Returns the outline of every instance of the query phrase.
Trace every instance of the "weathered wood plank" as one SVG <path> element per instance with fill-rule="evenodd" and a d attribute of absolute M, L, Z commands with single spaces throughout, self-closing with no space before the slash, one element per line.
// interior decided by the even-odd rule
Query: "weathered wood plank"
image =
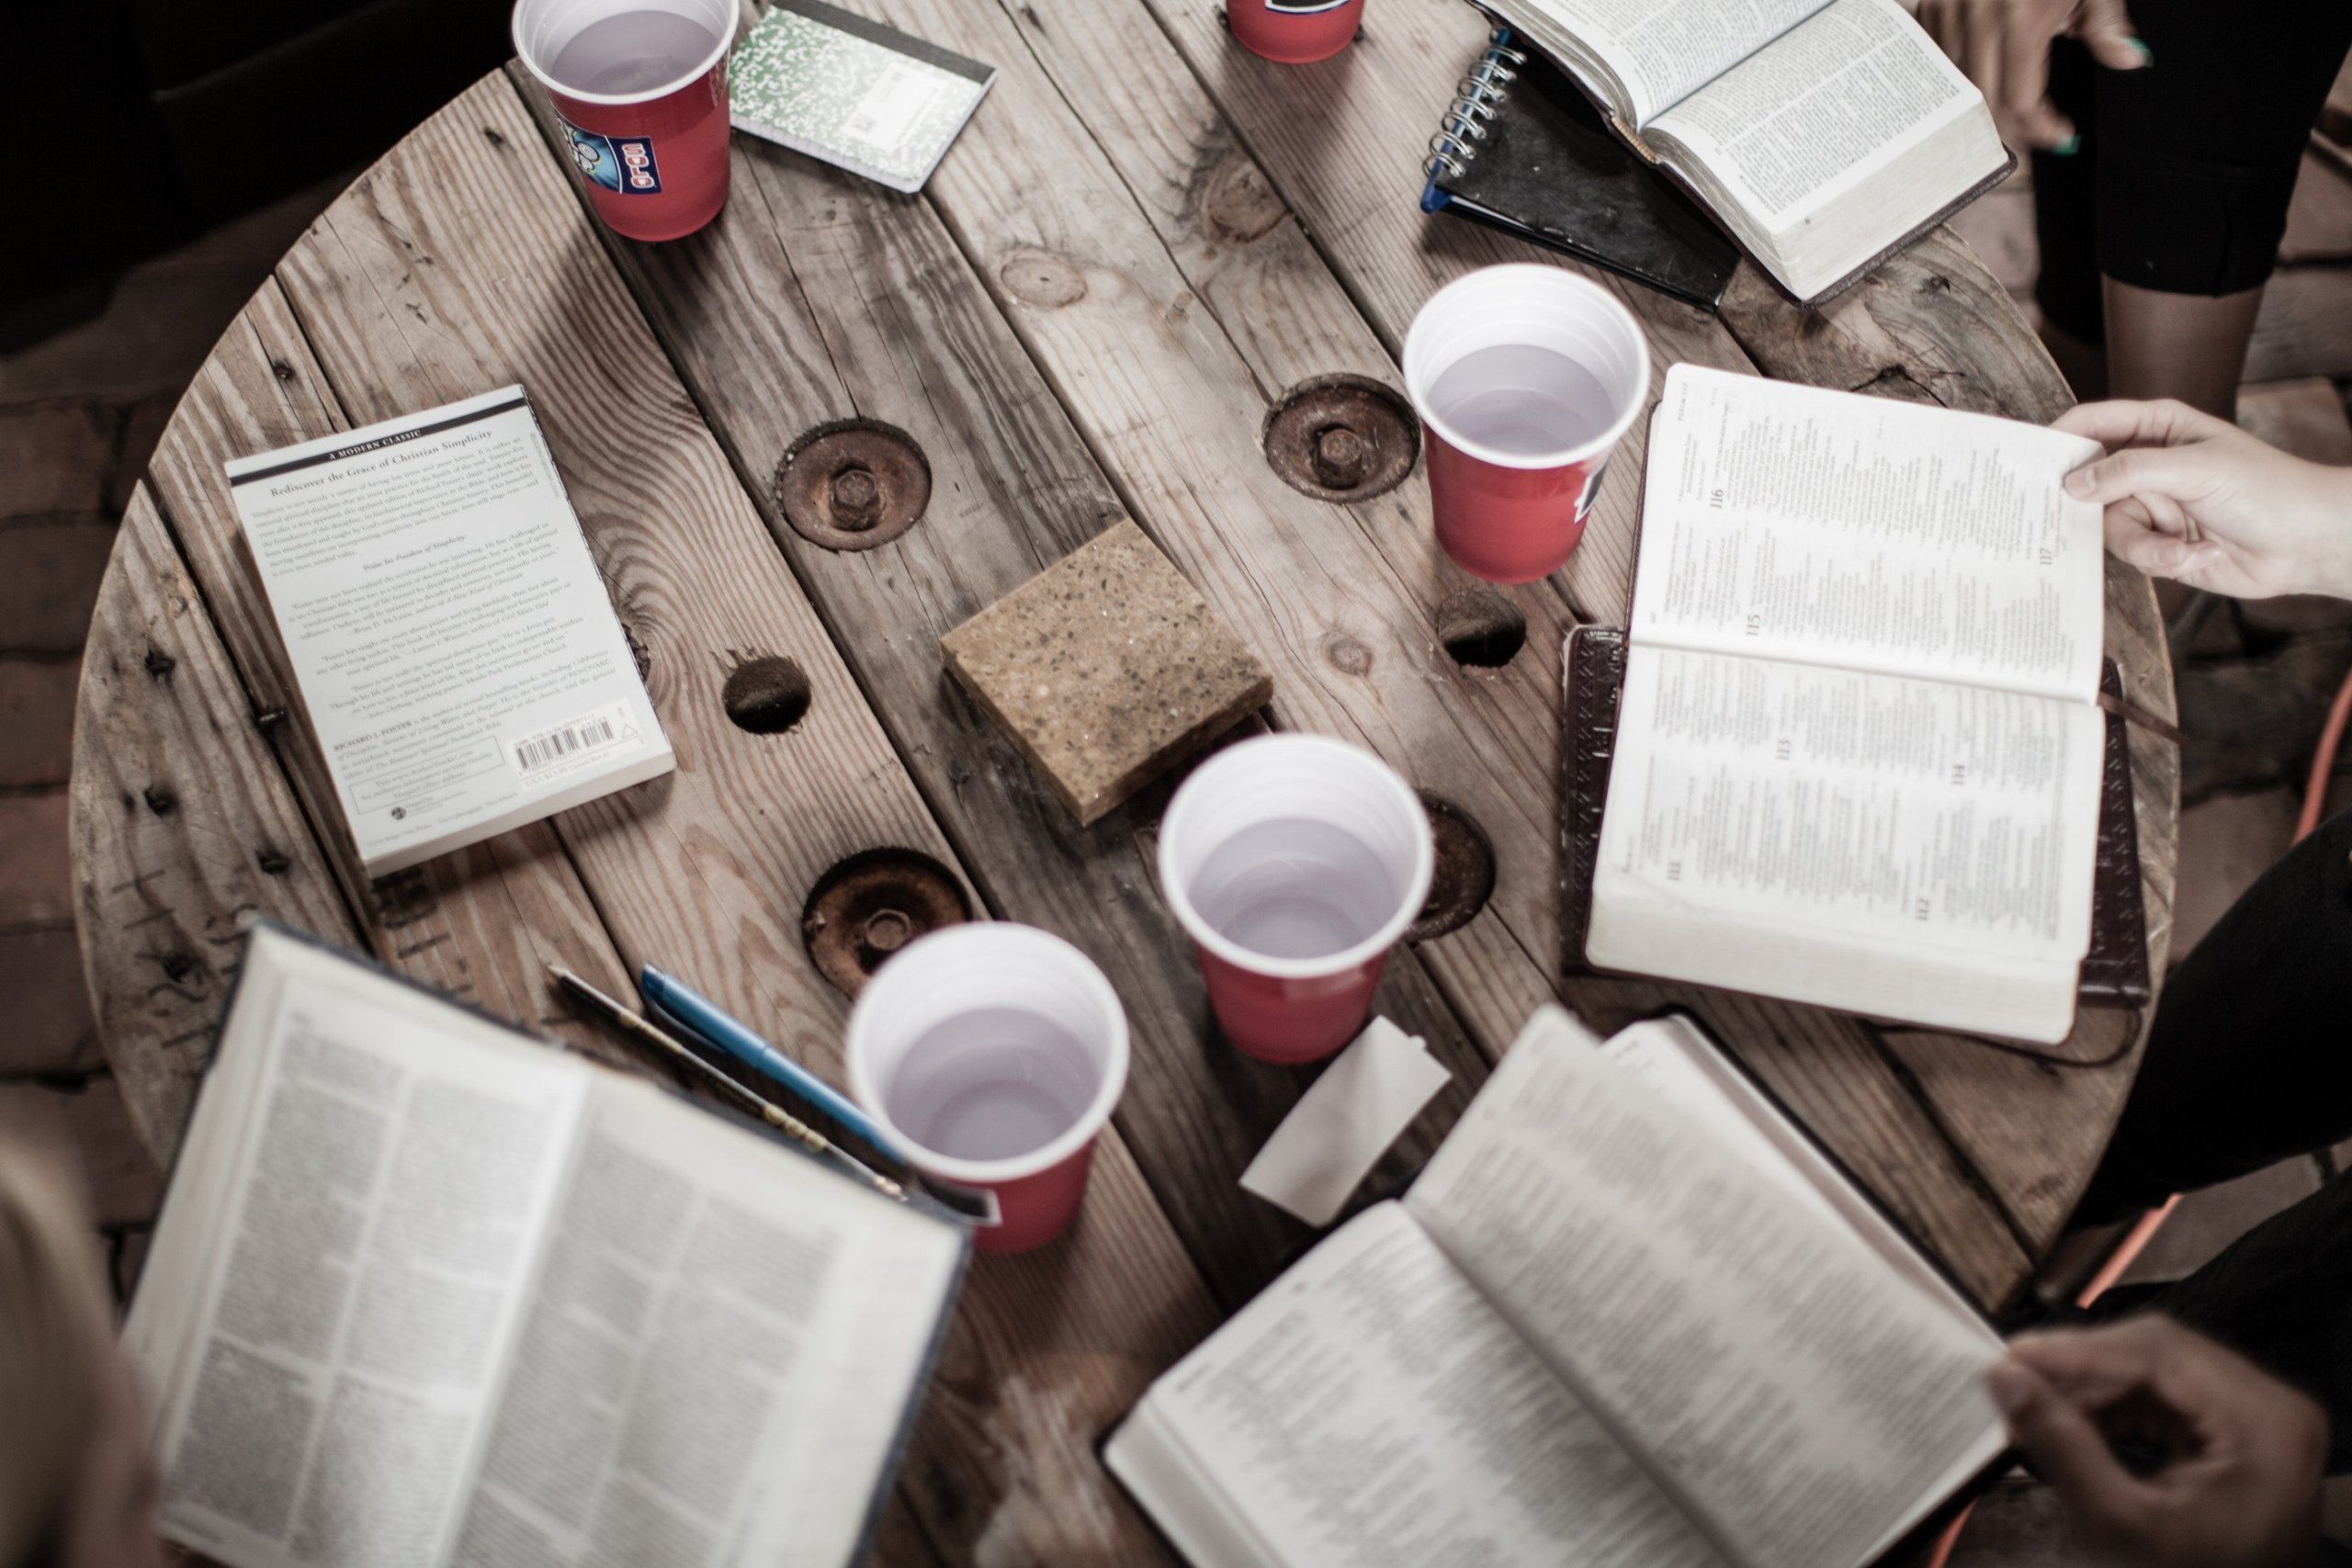
<path fill-rule="evenodd" d="M 1070 935 L 1105 967 L 1127 1004 L 1137 1052 L 1117 1122 L 1213 1290 L 1229 1306 L 1251 1295 L 1307 1236 L 1307 1229 L 1236 1186 L 1240 1172 L 1313 1074 L 1257 1062 L 1204 1039 L 1205 1014 L 1191 952 L 1158 901 L 1145 834 L 1167 794 L 1165 783 L 1089 829 L 1080 831 L 1004 736 L 942 674 L 937 637 L 1088 539 L 1123 512 L 1115 492 L 930 209 L 797 156 L 740 138 L 734 154 L 735 197 L 725 220 L 697 237 L 657 247 L 614 244 L 611 252 L 992 908 Z M 834 552 L 807 541 L 784 520 L 769 482 L 781 452 L 804 428 L 854 414 L 901 428 L 926 452 L 935 480 L 928 513 L 910 533 L 872 551 Z M 1395 964 L 1379 1005 L 1455 1070 L 1455 1086 L 1391 1156 L 1389 1174 L 1402 1173 L 1432 1150 L 1485 1065 L 1409 954 Z"/>
<path fill-rule="evenodd" d="M 1776 376 L 2046 423 L 2072 403 L 2072 393 L 2007 295 L 1948 228 L 1936 231 L 1823 311 L 1798 311 L 1745 270 L 1725 307 L 1724 317 L 1756 361 Z M 2113 1060 L 2102 1069 L 2053 1068 L 1952 1037 L 1909 1032 L 1889 1032 L 1889 1048 L 1919 1080 L 1944 1127 L 1991 1181 L 2027 1244 L 2038 1253 L 2054 1241 L 2129 1092 L 2137 1048 L 2117 1054 L 2132 1019 L 2086 1010 L 2059 1055 L 2078 1061 Z M 2176 870 L 2180 758 L 2173 744 L 2135 725 L 2129 731 L 2152 973 L 2161 977 L 2168 953 Z M 2107 561 L 2105 639 L 2133 702 L 2167 721 L 2177 713 L 2171 663 L 2153 590 L 2143 577 L 2111 558 Z"/>
<path fill-rule="evenodd" d="M 1159 295 L 1169 265 L 1211 310 L 1262 390 L 1314 367 L 1395 371 L 1388 359 L 1429 288 L 1487 261 L 1559 259 L 1464 223 L 1425 222 L 1401 193 L 1419 187 L 1412 142 L 1395 130 L 1442 105 L 1483 36 L 1474 14 L 1439 0 L 1394 0 L 1340 65 L 1277 68 L 1235 50 L 1205 0 L 1149 0 L 1166 30 L 1158 36 L 1130 11 L 1107 12 L 1079 24 L 1017 6 L 1011 25 L 1054 86 L 996 122 L 977 122 L 957 154 L 983 164 L 967 179 L 952 159 L 933 186 L 943 209 L 984 276 L 998 276 L 1025 243 Z M 1687 989 L 1645 991 L 1652 1008 L 1671 999 L 1696 1008 L 1973 1286 L 1993 1298 L 2015 1289 L 2028 1266 L 2006 1219 L 1919 1103 L 1913 1086 L 1849 1031 L 1828 1021 L 1808 1033 L 1809 1012 Z M 1558 635 L 1566 619 L 1537 586 L 1513 596 L 1528 613 L 1532 647 L 1502 671 L 1425 671 L 1482 768 L 1516 803 L 1540 803 L 1540 837 L 1497 845 L 1505 867 L 1496 908 L 1548 978 L 1557 946 Z M 1101 345 L 1119 334 L 1115 304 L 1035 307 L 1006 286 L 1007 307 L 1051 376 L 1095 399 L 1117 380 Z M 1629 592 L 1641 453 L 1635 430 L 1575 565 L 1553 584 L 1622 620 Z M 1453 570 L 1434 563 L 1424 489 L 1417 482 L 1352 512 L 1396 580 L 1411 586 Z M 1182 422 L 1189 453 L 1210 444 L 1219 410 L 1243 394 L 1194 357 L 1209 392 L 1171 392 L 1157 416 L 1123 410 L 1094 443 L 1117 472 L 1135 433 Z M 1747 358 L 1711 317 L 1614 283 L 1649 326 L 1658 375 L 1677 358 L 1748 368 Z M 1446 993 L 1494 1046 L 1517 1025 L 1478 1007 L 1497 982 L 1515 1007 L 1526 985 L 1452 941 L 1425 953 Z M 903 0 L 893 15 L 1006 66 L 998 92 L 1022 79 L 1003 26 L 977 9 Z M 1125 229 L 1115 196 L 1063 151 L 1077 134 L 1046 131 L 1057 97 L 1069 103 L 1165 249 L 1162 262 Z M 989 191 L 1033 190 L 1046 177 L 1046 146 L 1065 211 L 989 212 Z M 1295 205 L 1329 266 L 1318 272 L 1297 229 L 1263 210 L 1275 193 Z M 1575 1005 L 1599 1016 L 1623 1017 L 1620 992 L 1566 987 Z M 1266 184 L 1246 223 L 1213 209 L 1218 195 L 1250 189 Z M 1305 297 L 1339 298 L 1335 273 L 1369 327 L 1340 332 L 1341 310 Z M 983 156 L 972 144 L 1006 122 L 1037 139 L 1033 152 L 1009 137 Z M 1147 454 L 1125 480 L 1139 494 L 1170 484 Z M 1162 60 L 1170 39 L 1184 52 L 1195 82 L 1170 85 Z M 1217 103 L 1266 166 L 1259 173 L 1227 139 Z M 1280 299 L 1285 318 L 1276 329 L 1250 319 Z M 1351 591 L 1362 603 L 1388 591 L 1375 575 Z M 1261 549 L 1259 570 L 1286 570 Z"/>
<path fill-rule="evenodd" d="M 264 914 L 346 945 L 359 934 L 328 863 L 252 713 L 200 597 L 142 484 L 124 515 L 89 631 L 77 715 L 70 820 L 80 943 L 100 1037 L 139 1135 L 168 1168 L 212 1044 L 214 1027 L 237 964 L 237 944 L 252 918 Z"/>
<path fill-rule="evenodd" d="M 2352 375 L 2352 265 L 2321 265 L 2283 268 L 2267 285 L 2247 353 L 2244 379 L 2263 381 L 2320 376 L 2339 379 Z"/>
<path fill-rule="evenodd" d="M 891 841 L 955 858 L 576 205 L 566 171 L 547 152 L 504 78 L 492 77 L 424 125 L 327 212 L 279 270 L 293 316 L 266 322 L 258 341 L 223 346 L 264 373 L 308 344 L 324 376 L 301 434 L 383 417 L 514 379 L 528 387 L 623 619 L 650 659 L 649 687 L 681 763 L 672 779 L 564 814 L 555 829 L 628 964 L 662 957 L 811 1066 L 838 1077 L 842 999 L 814 972 L 797 933 L 802 904 L 816 877 L 849 852 Z M 1092 1439 L 1210 1320 L 1207 1295 L 1115 1133 L 1099 1146 L 1088 1211 L 1063 1244 L 1026 1259 L 988 1259 L 974 1270 L 907 1466 L 908 1495 L 932 1540 L 950 1559 L 982 1533 L 1022 1560 L 1154 1560 L 1159 1548 L 1095 1464 Z M 816 694 L 808 717 L 785 736 L 756 736 L 733 727 L 719 704 L 730 653 L 779 652 L 801 663 Z M 277 433 L 217 432 L 228 451 L 252 449 Z M 221 556 L 232 520 L 217 507 L 206 517 Z"/>

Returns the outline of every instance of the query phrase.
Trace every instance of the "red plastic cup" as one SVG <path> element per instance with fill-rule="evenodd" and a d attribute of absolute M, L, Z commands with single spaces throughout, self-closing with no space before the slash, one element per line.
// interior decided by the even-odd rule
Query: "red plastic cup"
<path fill-rule="evenodd" d="M 1372 753 L 1329 738 L 1277 734 L 1230 746 L 1195 770 L 1177 792 L 1160 823 L 1158 856 L 1163 896 L 1195 946 L 1213 1010 L 1228 1040 L 1247 1055 L 1283 1064 L 1313 1061 L 1339 1050 L 1362 1031 L 1388 954 L 1426 901 L 1433 872 L 1433 836 L 1427 814 L 1409 784 Z"/>
<path fill-rule="evenodd" d="M 712 221 L 726 202 L 729 174 L 726 62 L 738 18 L 729 0 L 517 0 L 511 30 L 519 58 L 548 96 L 568 136 L 570 151 L 596 212 L 616 233 L 639 241 L 664 241 L 690 234 Z M 565 51 L 594 27 L 640 20 L 634 47 L 653 51 L 631 72 L 628 38 L 589 67 L 564 59 Z M 586 82 L 567 82 L 553 69 L 599 68 L 601 80 L 641 77 L 666 61 L 678 63 L 654 82 L 616 91 L 595 91 Z M 715 39 L 707 51 L 687 56 L 662 46 L 692 38 L 696 27 Z"/>
<path fill-rule="evenodd" d="M 1359 28 L 1364 0 L 1227 0 L 1227 17 L 1229 31 L 1244 47 L 1259 56 L 1281 63 L 1308 63 L 1329 58 L 1346 48 Z"/>
<path fill-rule="evenodd" d="M 941 930 L 908 946 L 876 972 L 860 995 L 849 1020 L 845 1055 L 853 1096 L 887 1138 L 926 1175 L 996 1193 L 1000 1223 L 975 1231 L 978 1250 L 1012 1254 L 1043 1246 L 1063 1232 L 1082 1202 L 1094 1143 L 1124 1089 L 1129 1060 L 1129 1031 L 1116 994 L 1100 969 L 1073 945 L 1048 932 L 1012 923 L 982 920 Z"/>
<path fill-rule="evenodd" d="M 1515 583 L 1539 580 L 1564 565 L 1574 551 L 1611 451 L 1646 403 L 1649 357 L 1639 323 L 1601 287 L 1560 267 L 1520 263 L 1480 269 L 1437 291 L 1418 313 L 1408 333 L 1402 362 L 1408 391 L 1421 420 L 1435 532 L 1447 555 L 1466 571 L 1492 582 Z"/>

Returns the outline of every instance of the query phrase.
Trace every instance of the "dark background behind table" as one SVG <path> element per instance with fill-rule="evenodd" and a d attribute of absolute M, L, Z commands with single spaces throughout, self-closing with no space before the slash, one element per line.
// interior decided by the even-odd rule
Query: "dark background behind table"
<path fill-rule="evenodd" d="M 108 279 L 123 266 L 336 171 L 374 158 L 436 107 L 508 56 L 508 0 L 0 0 L 0 83 L 18 140 L 9 154 L 6 220 L 0 220 L 0 349 L 102 307 Z"/>

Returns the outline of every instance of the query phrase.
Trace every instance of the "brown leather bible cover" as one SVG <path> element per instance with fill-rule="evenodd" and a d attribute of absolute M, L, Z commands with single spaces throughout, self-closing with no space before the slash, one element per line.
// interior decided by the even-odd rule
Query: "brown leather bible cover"
<path fill-rule="evenodd" d="M 1563 968 L 1571 976 L 1596 973 L 1586 958 L 1593 882 L 1624 671 L 1626 636 L 1621 627 L 1578 627 L 1568 636 L 1565 663 L 1566 720 L 1563 802 Z M 2122 716 L 2108 711 L 2091 944 L 2082 966 L 2078 998 L 2084 1007 L 2144 1007 L 2152 998 L 2127 733 Z M 2103 664 L 2102 691 L 2121 697 L 2120 672 L 2111 659 Z"/>

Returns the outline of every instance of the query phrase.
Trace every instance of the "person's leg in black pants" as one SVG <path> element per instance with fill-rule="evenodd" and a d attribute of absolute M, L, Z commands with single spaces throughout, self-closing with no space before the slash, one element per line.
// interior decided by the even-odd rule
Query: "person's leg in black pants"
<path fill-rule="evenodd" d="M 2107 1154 L 2076 1213 L 2076 1224 L 2109 1224 L 2164 1201 L 2352 1137 L 2352 812 L 2324 823 L 2260 878 L 2174 972 L 2164 986 L 2150 1040 Z"/>

